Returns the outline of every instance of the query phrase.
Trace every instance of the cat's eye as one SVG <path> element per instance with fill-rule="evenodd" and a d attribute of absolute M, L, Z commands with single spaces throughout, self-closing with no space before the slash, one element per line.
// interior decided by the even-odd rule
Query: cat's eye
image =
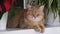
<path fill-rule="evenodd" d="M 39 16 L 39 14 L 36 15 Z"/>

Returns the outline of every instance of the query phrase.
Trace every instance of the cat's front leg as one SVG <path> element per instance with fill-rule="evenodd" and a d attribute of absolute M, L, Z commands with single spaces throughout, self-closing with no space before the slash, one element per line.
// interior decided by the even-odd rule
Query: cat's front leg
<path fill-rule="evenodd" d="M 45 24 L 40 24 L 39 26 L 41 30 L 42 34 L 43 33 L 45 28 L 44 25 Z"/>

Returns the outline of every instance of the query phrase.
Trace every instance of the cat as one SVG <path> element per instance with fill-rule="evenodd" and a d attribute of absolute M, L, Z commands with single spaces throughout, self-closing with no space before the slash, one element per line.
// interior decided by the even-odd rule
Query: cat
<path fill-rule="evenodd" d="M 43 13 L 44 9 L 44 6 L 31 6 L 29 5 L 27 6 L 28 8 L 26 13 L 24 13 L 24 17 L 21 23 L 21 20 L 20 22 L 20 26 L 19 27 L 24 29 L 25 28 L 30 29 L 34 29 L 39 32 L 44 32 L 44 27 L 45 29 L 44 24 L 44 11 Z M 24 21 L 23 22 L 23 20 L 24 20 Z"/>
<path fill-rule="evenodd" d="M 12 20 L 8 20 L 7 27 L 8 28 L 14 28 L 27 29 L 34 29 L 39 32 L 44 32 L 44 27 L 45 29 L 44 24 L 44 14 L 43 9 L 44 11 L 44 6 L 32 6 L 28 5 L 27 7 L 29 7 L 25 10 L 26 9 L 21 9 L 21 8 L 16 10 L 16 14 L 13 18 Z"/>

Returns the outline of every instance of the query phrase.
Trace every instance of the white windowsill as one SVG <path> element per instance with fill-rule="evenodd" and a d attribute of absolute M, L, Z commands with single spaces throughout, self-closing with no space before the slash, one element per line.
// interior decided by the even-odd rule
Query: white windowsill
<path fill-rule="evenodd" d="M 35 30 L 31 29 L 19 30 L 21 29 L 10 29 L 6 30 L 2 30 L 4 31 L 0 30 L 0 34 L 41 34 L 43 33 L 36 32 Z M 48 28 L 45 28 L 45 32 L 43 34 L 60 34 L 60 27 L 52 27 Z"/>

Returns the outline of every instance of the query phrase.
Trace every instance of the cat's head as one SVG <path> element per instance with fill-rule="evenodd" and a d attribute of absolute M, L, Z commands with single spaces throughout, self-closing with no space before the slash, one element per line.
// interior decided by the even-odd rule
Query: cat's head
<path fill-rule="evenodd" d="M 37 20 L 43 17 L 44 16 L 43 9 L 44 11 L 44 6 L 34 6 L 28 5 L 27 8 L 28 6 L 27 16 L 29 19 L 34 20 L 36 19 Z"/>

